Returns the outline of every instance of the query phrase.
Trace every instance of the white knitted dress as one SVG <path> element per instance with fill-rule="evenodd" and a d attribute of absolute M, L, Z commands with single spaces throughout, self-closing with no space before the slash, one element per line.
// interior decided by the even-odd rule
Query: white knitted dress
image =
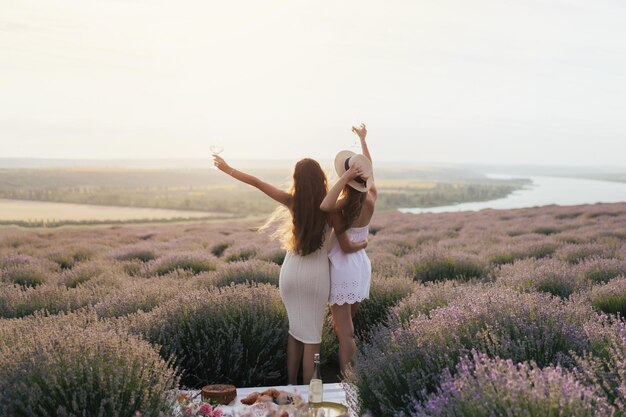
<path fill-rule="evenodd" d="M 330 281 L 329 272 L 328 248 L 329 234 L 327 233 L 323 246 L 315 252 L 304 256 L 288 251 L 280 271 L 279 282 L 280 294 L 287 311 L 289 322 L 289 334 L 299 341 L 308 344 L 316 344 L 321 343 L 321 337 L 329 294 Z"/>

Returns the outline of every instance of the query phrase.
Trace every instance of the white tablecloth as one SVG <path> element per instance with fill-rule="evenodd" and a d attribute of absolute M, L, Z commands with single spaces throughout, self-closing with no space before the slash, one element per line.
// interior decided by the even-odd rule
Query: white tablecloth
<path fill-rule="evenodd" d="M 333 383 L 331 384 L 327 383 L 323 385 L 323 400 L 333 402 L 340 403 L 346 405 L 346 395 L 344 390 L 340 383 Z M 240 400 L 255 391 L 260 392 L 270 387 L 252 387 L 250 388 L 237 388 L 237 398 L 228 406 L 241 407 L 242 405 Z M 296 386 L 290 385 L 288 386 L 283 386 L 271 387 L 283 391 L 293 392 L 298 394 L 302 397 L 304 401 L 308 401 L 308 393 L 309 385 L 298 385 Z"/>
<path fill-rule="evenodd" d="M 308 401 L 308 385 L 291 385 L 287 386 L 263 387 L 237 388 L 237 398 L 227 406 L 220 406 L 226 411 L 242 411 L 246 406 L 239 401 L 255 391 L 261 392 L 268 388 L 273 388 L 284 391 L 293 392 L 300 395 L 305 402 Z M 346 395 L 341 383 L 327 383 L 323 385 L 323 401 L 335 402 L 346 405 Z M 186 392 L 193 397 L 197 395 L 198 400 L 200 399 L 199 390 L 194 390 Z M 175 411 L 174 416 L 179 415 Z"/>

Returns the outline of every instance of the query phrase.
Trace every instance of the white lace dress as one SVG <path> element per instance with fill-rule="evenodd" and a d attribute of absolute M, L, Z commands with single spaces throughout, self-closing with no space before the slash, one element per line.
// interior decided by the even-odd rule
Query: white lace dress
<path fill-rule="evenodd" d="M 348 254 L 343 252 L 333 232 L 330 244 L 330 250 L 328 254 L 330 262 L 330 291 L 329 304 L 353 304 L 369 297 L 369 293 L 371 278 L 371 263 L 364 249 Z M 346 231 L 349 239 L 353 242 L 359 242 L 364 240 L 368 237 L 369 229 L 368 225 L 363 227 L 351 228 Z"/>

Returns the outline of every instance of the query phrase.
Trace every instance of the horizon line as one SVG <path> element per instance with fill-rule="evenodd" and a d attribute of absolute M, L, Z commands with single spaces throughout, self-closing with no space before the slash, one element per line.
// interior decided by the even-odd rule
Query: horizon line
<path fill-rule="evenodd" d="M 512 163 L 478 162 L 459 162 L 431 161 L 417 160 L 376 158 L 376 162 L 386 164 L 399 163 L 397 164 L 432 165 L 473 166 L 515 167 L 570 168 L 616 168 L 626 171 L 626 167 L 613 164 L 591 164 L 587 165 L 577 164 L 547 164 L 527 162 Z M 54 161 L 57 162 L 96 162 L 100 163 L 113 162 L 168 162 L 199 161 L 208 161 L 208 158 L 181 157 L 176 158 L 156 157 L 97 158 L 91 157 L 80 158 L 68 157 L 64 158 L 46 157 L 8 157 L 2 156 L 0 161 L 25 162 L 31 161 L 36 162 Z M 291 162 L 301 158 L 228 158 L 233 161 L 240 161 L 251 162 L 255 161 L 272 162 Z M 315 158 L 320 161 L 332 161 L 332 158 Z"/>

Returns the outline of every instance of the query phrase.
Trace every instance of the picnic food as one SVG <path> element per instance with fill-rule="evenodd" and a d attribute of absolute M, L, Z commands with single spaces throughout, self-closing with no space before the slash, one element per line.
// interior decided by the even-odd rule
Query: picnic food
<path fill-rule="evenodd" d="M 236 387 L 232 385 L 220 384 L 216 384 L 212 385 L 208 385 L 202 388 L 201 393 L 203 400 L 210 400 L 223 405 L 227 405 L 233 401 L 236 397 Z"/>
<path fill-rule="evenodd" d="M 241 400 L 241 404 L 250 405 L 257 403 L 266 403 L 271 402 L 278 405 L 298 405 L 302 402 L 298 396 L 291 392 L 276 390 L 278 389 L 270 388 L 260 392 L 253 392 Z"/>

